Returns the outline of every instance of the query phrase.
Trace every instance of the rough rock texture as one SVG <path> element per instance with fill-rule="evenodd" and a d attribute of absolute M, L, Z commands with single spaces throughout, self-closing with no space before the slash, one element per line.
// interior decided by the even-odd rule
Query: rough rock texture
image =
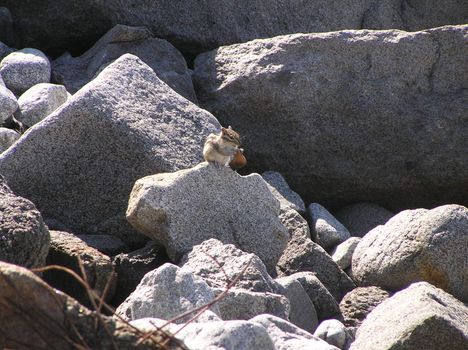
<path fill-rule="evenodd" d="M 288 277 L 290 278 L 294 278 L 300 283 L 308 295 L 315 307 L 319 321 L 330 318 L 335 318 L 342 319 L 339 306 L 335 299 L 316 276 L 314 272 L 297 272 Z"/>
<path fill-rule="evenodd" d="M 366 235 L 357 246 L 353 255 L 352 266 L 353 279 L 360 285 L 374 285 L 393 291 L 402 289 L 413 282 L 426 281 L 450 293 L 463 301 L 468 302 L 468 262 L 467 258 L 468 236 L 468 208 L 457 205 L 446 205 L 430 210 L 423 209 L 409 210 L 401 212 L 388 221 L 386 225 L 377 227 Z"/>
<path fill-rule="evenodd" d="M 320 323 L 313 335 L 340 349 L 345 349 L 352 339 L 346 328 L 340 321 L 333 319 L 330 320 L 326 320 Z"/>
<path fill-rule="evenodd" d="M 117 23 L 132 25 L 147 25 L 156 36 L 169 39 L 178 46 L 186 50 L 196 51 L 210 49 L 222 45 L 264 37 L 269 37 L 281 34 L 301 32 L 325 32 L 347 28 L 354 29 L 367 28 L 397 28 L 411 30 L 434 27 L 446 24 L 468 23 L 468 7 L 464 0 L 447 0 L 443 2 L 436 0 L 401 2 L 401 0 L 373 0 L 351 1 L 344 6 L 342 1 L 319 0 L 305 3 L 301 1 L 258 0 L 224 1 L 217 0 L 189 1 L 178 2 L 163 0 L 150 1 L 136 0 L 123 1 L 117 0 L 98 1 L 94 0 L 71 1 L 45 0 L 30 3 L 16 0 L 3 0 L 2 4 L 11 10 L 18 38 L 22 44 L 56 51 L 64 47 L 84 48 Z"/>
<path fill-rule="evenodd" d="M 242 177 L 227 167 L 217 167 L 205 162 L 193 168 L 171 173 L 156 174 L 138 180 L 131 193 L 127 212 L 127 219 L 138 231 L 150 237 L 163 245 L 172 259 L 179 259 L 194 246 L 210 238 L 215 238 L 223 242 L 232 244 L 246 252 L 254 253 L 260 258 L 270 271 L 274 271 L 274 267 L 288 241 L 288 233 L 278 218 L 280 207 L 279 203 L 270 192 L 264 180 L 257 173 Z"/>
<path fill-rule="evenodd" d="M 20 111 L 18 118 L 19 121 L 28 126 L 31 126 L 39 122 L 53 112 L 67 100 L 67 91 L 64 86 L 47 83 L 40 83 L 31 87 L 18 98 L 18 102 Z"/>
<path fill-rule="evenodd" d="M 20 134 L 13 130 L 7 128 L 1 127 L 0 128 L 0 153 L 4 152 L 7 149 L 15 142 L 19 139 L 20 135 Z"/>
<path fill-rule="evenodd" d="M 167 339 L 169 341 L 164 349 L 184 350 L 160 331 L 156 331 L 149 341 L 141 342 L 142 333 L 113 318 L 101 315 L 99 319 L 96 314 L 85 308 L 65 294 L 52 288 L 31 272 L 18 266 L 0 262 L 0 319 L 5 321 L 0 328 L 0 348 L 5 349 L 65 349 L 80 348 L 109 350 L 117 348 L 123 350 L 139 349 L 143 350 L 158 349 L 163 349 L 161 345 Z"/>
<path fill-rule="evenodd" d="M 259 323 L 265 328 L 273 341 L 276 350 L 305 350 L 309 349 L 320 350 L 336 350 L 337 348 L 328 344 L 322 340 L 303 330 L 294 325 L 293 324 L 275 316 L 265 314 L 254 317 L 249 321 Z"/>
<path fill-rule="evenodd" d="M 280 293 L 282 290 L 281 285 L 271 278 L 266 269 L 265 265 L 256 255 L 243 252 L 232 244 L 224 244 L 218 240 L 214 239 L 209 239 L 194 247 L 191 251 L 183 257 L 181 262 L 182 270 L 187 270 L 203 278 L 208 285 L 212 287 L 226 288 L 230 283 L 242 273 L 241 276 L 233 287 L 248 290 L 254 292 L 261 292 Z M 243 272 L 244 268 L 248 263 L 248 268 Z"/>
<path fill-rule="evenodd" d="M 135 181 L 143 176 L 160 172 L 174 171 L 192 166 L 201 160 L 203 138 L 211 132 L 215 132 L 220 126 L 213 116 L 175 93 L 157 77 L 153 70 L 133 55 L 124 55 L 101 72 L 98 77 L 68 100 L 60 109 L 32 128 L 11 148 L 0 156 L 0 171 L 5 177 L 14 191 L 33 200 L 44 215 L 61 221 L 77 234 L 101 233 L 116 235 L 128 244 L 144 241 L 144 237 L 137 234 L 125 220 L 125 211 L 131 189 Z"/>
<path fill-rule="evenodd" d="M 108 256 L 114 256 L 120 253 L 128 251 L 128 248 L 122 240 L 114 236 L 110 235 L 106 235 L 102 234 L 103 235 L 78 235 L 77 237 L 83 241 L 89 246 L 95 249 Z"/>
<path fill-rule="evenodd" d="M 341 243 L 333 249 L 332 254 L 332 258 L 335 263 L 343 270 L 347 269 L 351 265 L 352 257 L 354 251 L 361 239 L 360 237 L 350 237 L 345 241 Z"/>
<path fill-rule="evenodd" d="M 47 57 L 39 50 L 31 48 L 27 48 L 13 52 L 5 57 L 0 63 L 0 73 L 6 86 L 18 96 L 33 86 L 40 83 L 49 83 L 51 74 L 51 66 Z"/>
<path fill-rule="evenodd" d="M 288 319 L 290 312 L 290 303 L 287 296 L 265 292 L 254 292 L 237 288 L 232 288 L 215 304 L 219 309 L 219 315 L 224 320 L 234 320 L 238 319 L 247 320 L 257 315 L 268 313 L 284 319 Z M 225 289 L 217 288 L 213 288 L 214 293 L 218 296 L 225 291 Z"/>
<path fill-rule="evenodd" d="M 306 230 L 299 228 L 295 230 L 289 230 L 291 237 L 286 248 L 278 262 L 276 270 L 279 277 L 291 275 L 297 272 L 309 271 L 317 273 L 315 274 L 338 302 L 346 293 L 354 288 L 354 284 L 350 278 L 341 270 L 327 253 L 317 244 L 312 241 L 308 236 Z"/>
<path fill-rule="evenodd" d="M 87 83 L 108 64 L 122 55 L 128 53 L 135 55 L 154 70 L 158 77 L 178 93 L 191 101 L 196 102 L 196 98 L 192 82 L 183 56 L 167 41 L 153 37 L 150 31 L 143 27 L 131 27 L 120 25 L 116 25 L 94 44 L 92 48 L 79 57 L 73 58 L 68 52 L 52 62 L 52 72 L 54 81 L 66 86 L 68 91 L 74 93 Z"/>
<path fill-rule="evenodd" d="M 305 205 L 303 201 L 299 195 L 291 189 L 286 181 L 280 173 L 272 171 L 267 171 L 261 174 L 261 175 L 266 182 L 271 186 L 270 188 L 275 196 L 280 202 L 282 208 L 286 209 L 292 209 L 297 211 L 302 214 L 305 214 L 306 210 Z"/>
<path fill-rule="evenodd" d="M 87 280 L 91 288 L 97 292 L 100 297 L 106 291 L 106 300 L 112 299 L 115 289 L 115 277 L 112 264 L 111 259 L 97 250 L 89 246 L 83 241 L 71 233 L 51 230 L 50 233 L 51 240 L 49 252 L 47 256 L 47 265 L 56 265 L 63 266 L 70 269 L 82 277 L 79 260 L 83 265 Z M 49 270 L 44 273 L 44 280 L 54 287 L 77 299 L 80 303 L 87 306 L 91 305 L 86 291 L 74 277 L 60 270 Z"/>
<path fill-rule="evenodd" d="M 113 264 L 117 277 L 116 293 L 112 302 L 115 305 L 120 305 L 136 288 L 146 274 L 151 271 L 159 267 L 165 263 L 170 262 L 164 250 L 164 248 L 154 242 L 150 241 L 143 248 L 127 253 L 120 254 L 114 257 Z"/>
<path fill-rule="evenodd" d="M 428 206 L 439 203 L 466 203 L 468 168 L 466 157 L 468 142 L 464 126 L 467 122 L 466 106 L 468 102 L 468 63 L 467 26 L 448 26 L 412 33 L 393 30 L 385 31 L 346 31 L 317 34 L 295 34 L 224 47 L 199 55 L 195 61 L 194 82 L 200 104 L 218 117 L 222 124 L 235 125 L 244 138 L 243 146 L 249 150 L 249 165 L 257 171 L 274 169 L 282 174 L 307 203 L 314 201 L 331 208 L 358 201 L 375 202 L 390 207 Z"/>
<path fill-rule="evenodd" d="M 337 219 L 348 229 L 352 236 L 358 237 L 362 237 L 372 229 L 379 225 L 384 225 L 394 214 L 388 210 L 377 204 L 373 203 L 362 202 L 349 205 L 342 208 L 335 213 L 334 214 L 335 218 Z"/>
<path fill-rule="evenodd" d="M 468 307 L 449 294 L 425 282 L 414 284 L 386 300 L 374 309 L 367 317 L 357 332 L 356 340 L 351 346 L 351 350 L 412 349 L 438 350 L 448 348 L 455 350 L 465 350 L 468 343 Z"/>
<path fill-rule="evenodd" d="M 343 316 L 343 322 L 346 327 L 359 327 L 368 314 L 378 305 L 390 296 L 390 293 L 378 287 L 369 286 L 371 287 L 359 287 L 346 294 L 340 302 L 339 307 Z"/>
<path fill-rule="evenodd" d="M 312 223 L 312 229 L 314 240 L 325 249 L 332 248 L 343 242 L 350 237 L 349 231 L 324 207 L 317 203 L 313 203 L 308 206 L 308 210 Z"/>
<path fill-rule="evenodd" d="M 285 289 L 284 295 L 289 299 L 290 303 L 289 321 L 295 325 L 309 332 L 313 332 L 316 328 L 318 324 L 317 312 L 310 298 L 300 282 L 293 275 L 276 279 L 276 282 L 282 285 Z"/>
<path fill-rule="evenodd" d="M 179 331 L 182 325 L 169 324 L 164 320 L 153 318 L 146 318 L 137 320 L 131 322 L 132 325 L 146 332 L 154 331 L 158 327 L 164 327 L 163 329 L 176 334 L 175 337 L 184 342 L 188 349 L 194 350 L 277 350 L 265 328 L 255 322 L 237 320 L 233 321 L 194 323 L 187 324 L 184 328 Z"/>
<path fill-rule="evenodd" d="M 0 123 L 2 123 L 12 115 L 17 110 L 18 106 L 18 102 L 15 96 L 5 85 L 0 74 Z"/>
<path fill-rule="evenodd" d="M 30 268 L 40 267 L 44 266 L 49 248 L 50 244 L 50 235 L 48 230 L 43 221 L 41 214 L 36 208 L 32 202 L 24 198 L 15 195 L 10 189 L 0 174 L 0 260 L 6 262 Z"/>
<path fill-rule="evenodd" d="M 160 267 L 146 274 L 141 281 L 135 290 L 116 310 L 116 314 L 128 320 L 133 320 L 148 317 L 154 317 L 169 320 L 184 313 L 206 304 L 215 298 L 213 291 L 201 278 L 189 272 L 182 271 L 178 266 L 167 263 Z M 219 310 L 218 306 L 214 305 L 208 310 L 202 313 L 197 320 L 199 322 L 210 320 L 218 320 Z M 195 314 L 190 315 L 173 321 L 176 323 L 182 323 L 187 321 L 192 318 Z"/>

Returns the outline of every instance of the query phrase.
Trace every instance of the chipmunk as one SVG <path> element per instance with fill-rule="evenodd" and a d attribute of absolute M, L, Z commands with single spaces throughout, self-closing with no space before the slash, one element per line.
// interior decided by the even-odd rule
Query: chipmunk
<path fill-rule="evenodd" d="M 239 147 L 241 144 L 239 134 L 236 132 L 230 126 L 227 128 L 222 127 L 221 133 L 218 135 L 214 134 L 210 134 L 207 138 L 204 145 L 203 152 L 204 160 L 217 166 L 226 166 L 232 162 L 232 168 L 239 168 L 245 165 L 246 161 L 245 156 L 242 154 L 243 150 Z"/>

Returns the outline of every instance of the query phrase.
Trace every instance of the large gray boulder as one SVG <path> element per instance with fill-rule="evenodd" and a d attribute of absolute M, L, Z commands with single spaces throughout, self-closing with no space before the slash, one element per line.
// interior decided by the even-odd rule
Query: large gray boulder
<path fill-rule="evenodd" d="M 68 52 L 52 62 L 52 74 L 55 82 L 65 85 L 69 92 L 74 93 L 95 77 L 97 73 L 114 60 L 127 52 L 138 57 L 155 71 L 159 78 L 181 95 L 196 103 L 196 98 L 190 75 L 183 57 L 168 41 L 160 39 L 154 37 L 149 30 L 143 27 L 131 27 L 117 24 L 102 37 L 87 51 L 83 55 L 74 58 Z"/>
<path fill-rule="evenodd" d="M 129 321 L 149 317 L 154 317 L 169 320 L 202 306 L 212 301 L 216 297 L 213 291 L 200 277 L 195 275 L 190 272 L 181 270 L 178 266 L 168 263 L 146 274 L 133 292 L 116 310 L 116 314 Z M 215 304 L 208 310 L 204 311 L 196 321 L 197 322 L 220 320 L 219 316 L 219 307 Z M 186 322 L 196 315 L 195 312 L 172 322 L 181 323 Z"/>
<path fill-rule="evenodd" d="M 350 350 L 373 350 L 390 349 L 394 350 L 413 349 L 437 350 L 442 349 L 465 350 L 468 343 L 468 307 L 449 294 L 425 282 L 419 282 L 396 294 L 379 305 L 368 315 L 357 332 L 356 340 L 351 346 Z"/>
<path fill-rule="evenodd" d="M 353 279 L 360 285 L 373 285 L 394 291 L 402 289 L 414 282 L 421 281 L 426 281 L 450 293 L 463 301 L 468 301 L 468 271 L 467 266 L 468 228 L 468 208 L 457 205 L 445 205 L 431 210 L 423 209 L 408 210 L 401 212 L 388 221 L 385 225 L 377 227 L 364 236 L 354 251 L 352 262 L 352 271 Z"/>
<path fill-rule="evenodd" d="M 4 180 L 0 174 L 0 260 L 6 262 L 29 268 L 44 267 L 50 244 L 50 233 L 42 218 L 41 214 L 32 202 L 24 198 L 15 195 Z"/>
<path fill-rule="evenodd" d="M 142 333 L 118 319 L 91 311 L 81 305 L 75 300 L 63 293 L 49 286 L 36 275 L 27 269 L 0 261 L 0 318 L 2 322 L 0 333 L 0 348 L 5 349 L 66 349 L 79 348 L 96 349 L 147 350 L 159 348 L 162 342 L 166 341 L 165 349 L 182 350 L 187 348 L 179 346 L 171 339 L 171 335 L 155 329 L 146 342 L 141 342 Z"/>
<path fill-rule="evenodd" d="M 18 116 L 18 120 L 29 127 L 37 123 L 49 115 L 64 103 L 65 103 L 68 97 L 67 91 L 64 86 L 47 83 L 40 83 L 31 87 L 18 98 L 18 103 L 20 111 Z"/>
<path fill-rule="evenodd" d="M 125 220 L 125 211 L 132 186 L 137 179 L 150 174 L 177 170 L 195 165 L 201 160 L 203 139 L 211 132 L 216 132 L 220 126 L 217 120 L 209 113 L 197 107 L 171 89 L 157 77 L 153 70 L 133 55 L 124 55 L 101 72 L 98 77 L 84 87 L 49 117 L 33 127 L 12 147 L 0 156 L 0 171 L 5 177 L 14 191 L 34 201 L 44 216 L 59 220 L 77 234 L 102 233 L 115 235 L 131 245 L 144 239 L 137 234 Z"/>
<path fill-rule="evenodd" d="M 325 32 L 347 28 L 351 29 L 372 28 L 397 28 L 411 30 L 434 27 L 446 24 L 468 23 L 468 10 L 465 0 L 434 0 L 403 2 L 399 0 L 362 0 L 348 1 L 345 6 L 340 0 L 291 1 L 271 0 L 211 0 L 178 2 L 161 0 L 146 1 L 140 0 L 129 0 L 124 2 L 120 0 L 84 0 L 80 1 L 44 0 L 31 3 L 14 0 L 3 0 L 2 4 L 10 9 L 12 13 L 18 38 L 27 45 L 58 51 L 65 47 L 73 47 L 77 50 L 83 50 L 114 25 L 118 23 L 130 25 L 146 25 L 155 35 L 168 39 L 185 50 L 196 51 L 210 49 L 219 46 L 258 38 L 298 32 Z"/>
<path fill-rule="evenodd" d="M 51 67 L 49 59 L 39 50 L 31 48 L 25 48 L 11 53 L 2 59 L 0 63 L 0 73 L 7 88 L 14 92 L 15 94 L 20 95 L 33 86 L 40 83 L 49 83 L 51 75 Z"/>
<path fill-rule="evenodd" d="M 468 168 L 466 157 L 468 142 L 464 125 L 467 121 L 468 90 L 467 25 L 444 27 L 413 33 L 394 30 L 382 31 L 346 31 L 317 34 L 295 34 L 224 47 L 199 55 L 195 62 L 194 80 L 200 104 L 218 117 L 223 124 L 234 125 L 244 137 L 244 145 L 249 151 L 249 167 L 259 171 L 272 168 L 281 173 L 306 202 L 314 201 L 332 207 L 362 200 L 398 207 L 453 202 L 466 203 Z"/>
<path fill-rule="evenodd" d="M 257 173 L 242 177 L 228 167 L 220 167 L 204 162 L 193 168 L 171 173 L 156 174 L 139 179 L 135 184 L 130 196 L 127 214 L 127 219 L 137 230 L 162 244 L 172 259 L 178 260 L 194 246 L 210 238 L 215 238 L 224 243 L 234 244 L 238 248 L 257 255 L 272 273 L 290 237 L 278 218 L 280 207 L 279 203 L 270 192 L 264 180 Z"/>

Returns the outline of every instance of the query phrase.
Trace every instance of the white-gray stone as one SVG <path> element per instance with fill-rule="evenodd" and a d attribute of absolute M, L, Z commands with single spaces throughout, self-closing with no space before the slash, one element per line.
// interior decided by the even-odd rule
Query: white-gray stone
<path fill-rule="evenodd" d="M 406 210 L 396 215 L 384 225 L 377 227 L 364 236 L 354 251 L 352 262 L 352 274 L 355 281 L 361 286 L 372 285 L 394 291 L 402 289 L 414 282 L 421 281 L 426 281 L 450 293 L 461 300 L 468 301 L 468 257 L 467 253 L 468 241 L 468 208 L 458 205 L 444 205 L 431 210 L 424 209 Z"/>
<path fill-rule="evenodd" d="M 345 349 L 347 344 L 351 341 L 351 337 L 346 328 L 341 322 L 335 319 L 329 319 L 331 320 L 326 320 L 320 323 L 314 333 L 315 336 L 340 349 Z"/>
<path fill-rule="evenodd" d="M 212 289 L 199 277 L 187 271 L 183 271 L 175 265 L 168 263 L 146 274 L 132 294 L 117 308 L 115 313 L 128 320 L 133 320 L 148 317 L 154 317 L 169 320 L 186 312 L 211 302 L 215 297 Z M 219 320 L 219 307 L 215 305 L 200 315 L 196 322 Z M 193 313 L 189 315 L 173 322 L 178 323 L 186 322 L 192 318 L 197 313 Z"/>
<path fill-rule="evenodd" d="M 12 116 L 14 112 L 18 109 L 18 102 L 15 96 L 5 85 L 0 74 L 0 124 L 2 123 L 11 116 Z"/>
<path fill-rule="evenodd" d="M 240 319 L 247 320 L 257 315 L 267 313 L 284 319 L 288 319 L 290 312 L 290 304 L 289 300 L 286 296 L 267 292 L 254 292 L 247 290 L 236 288 L 232 288 L 227 292 L 223 298 L 219 300 L 216 304 L 220 311 L 219 312 L 220 317 L 224 320 L 233 320 Z M 217 288 L 213 288 L 216 295 L 220 295 L 226 289 Z"/>
<path fill-rule="evenodd" d="M 333 248 L 335 246 L 343 242 L 350 237 L 349 231 L 326 209 L 318 203 L 311 203 L 308 207 L 308 212 L 311 218 L 313 237 L 316 238 L 316 242 L 325 249 Z"/>
<path fill-rule="evenodd" d="M 193 168 L 171 173 L 156 174 L 139 179 L 135 184 L 130 196 L 127 212 L 127 219 L 137 230 L 164 245 L 170 257 L 177 260 L 194 246 L 210 238 L 215 238 L 225 243 L 230 243 L 246 252 L 255 253 L 263 262 L 269 271 L 274 272 L 275 266 L 285 247 L 289 238 L 288 232 L 278 218 L 280 207 L 279 203 L 269 190 L 265 181 L 257 174 L 241 176 L 227 167 L 220 167 L 204 162 Z"/>
<path fill-rule="evenodd" d="M 68 96 L 65 86 L 47 83 L 41 83 L 35 85 L 22 94 L 18 99 L 18 101 L 20 112 L 18 118 L 21 122 L 29 127 L 37 123 L 46 117 L 67 101 Z"/>
<path fill-rule="evenodd" d="M 282 207 L 286 210 L 291 209 L 295 210 L 304 215 L 306 211 L 305 205 L 303 201 L 299 195 L 291 189 L 286 181 L 279 172 L 271 171 L 267 171 L 261 174 L 264 179 L 270 186 L 271 191 L 280 202 Z"/>
<path fill-rule="evenodd" d="M 284 295 L 289 299 L 290 303 L 289 321 L 300 328 L 312 333 L 316 328 L 318 324 L 317 312 L 316 311 L 314 305 L 300 282 L 293 276 L 278 278 L 275 281 L 282 285 L 285 289 Z"/>
<path fill-rule="evenodd" d="M 345 241 L 336 246 L 333 250 L 331 254 L 333 261 L 343 270 L 344 270 L 351 266 L 352 256 L 356 247 L 362 238 L 359 237 L 350 237 Z"/>
<path fill-rule="evenodd" d="M 87 51 L 82 55 L 75 58 L 67 53 L 52 62 L 54 80 L 66 86 L 69 91 L 74 93 L 91 80 L 107 65 L 125 53 L 133 54 L 153 69 L 160 79 L 181 95 L 195 103 L 197 102 L 191 78 L 185 61 L 181 53 L 166 40 L 155 38 L 146 27 L 131 27 L 118 24 L 110 30 L 102 37 Z"/>
<path fill-rule="evenodd" d="M 468 307 L 449 294 L 425 282 L 413 283 L 406 289 L 397 293 L 377 306 L 366 318 L 356 333 L 356 339 L 351 346 L 350 350 L 380 350 L 385 349 L 400 350 L 413 349 L 436 350 L 444 349 L 459 350 L 466 350 L 468 342 Z"/>
<path fill-rule="evenodd" d="M 132 229 L 124 217 L 131 188 L 137 179 L 150 174 L 174 171 L 193 166 L 202 160 L 203 141 L 210 132 L 219 132 L 220 124 L 211 114 L 199 108 L 175 92 L 157 77 L 153 70 L 133 55 L 123 55 L 100 73 L 98 77 L 84 87 L 46 119 L 35 125 L 8 150 L 0 156 L 0 171 L 15 192 L 33 200 L 45 217 L 58 220 L 77 234 L 113 234 L 129 245 L 138 244 L 147 239 Z"/>
<path fill-rule="evenodd" d="M 51 66 L 49 61 L 45 54 L 39 50 L 31 48 L 24 48 L 24 49 L 10 53 L 0 62 L 0 73 L 7 87 L 16 94 L 20 95 L 33 86 L 40 83 L 49 83 L 51 74 Z"/>
<path fill-rule="evenodd" d="M 380 205 L 374 203 L 360 202 L 343 207 L 334 214 L 335 218 L 337 219 L 348 229 L 352 236 L 362 237 L 378 225 L 384 225 L 394 214 Z"/>
<path fill-rule="evenodd" d="M 13 130 L 8 128 L 0 127 L 0 153 L 4 152 L 7 149 L 15 142 L 20 138 L 20 134 Z"/>
<path fill-rule="evenodd" d="M 240 288 L 254 292 L 260 292 L 281 293 L 281 287 L 268 273 L 266 268 L 262 261 L 254 254 L 244 252 L 236 247 L 232 244 L 224 244 L 216 239 L 212 238 L 205 241 L 198 245 L 194 246 L 190 252 L 184 256 L 181 262 L 182 270 L 190 271 L 203 278 L 210 287 L 226 288 L 228 284 L 241 274 L 242 275 L 233 287 Z M 242 272 L 248 263 L 248 267 L 243 273 Z"/>
<path fill-rule="evenodd" d="M 177 339 L 181 340 L 188 349 L 193 350 L 277 350 L 265 328 L 257 323 L 248 321 L 216 321 L 201 323 L 191 323 L 187 325 L 182 329 L 178 331 L 183 325 L 169 324 L 164 320 L 153 318 L 146 318 L 133 321 L 130 322 L 134 326 L 145 332 L 155 331 L 159 327 L 174 334 Z"/>
<path fill-rule="evenodd" d="M 273 341 L 276 350 L 337 350 L 337 348 L 331 345 L 294 325 L 291 323 L 275 316 L 265 314 L 254 317 L 249 321 L 259 323 L 265 328 Z"/>

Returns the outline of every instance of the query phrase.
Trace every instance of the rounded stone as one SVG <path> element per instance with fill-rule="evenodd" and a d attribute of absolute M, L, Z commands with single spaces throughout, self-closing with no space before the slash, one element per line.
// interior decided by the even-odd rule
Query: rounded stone
<path fill-rule="evenodd" d="M 0 63 L 0 72 L 4 81 L 6 86 L 16 94 L 19 95 L 31 87 L 37 84 L 50 82 L 51 72 L 51 66 L 47 56 L 39 50 L 31 48 L 26 48 L 7 55 Z"/>

